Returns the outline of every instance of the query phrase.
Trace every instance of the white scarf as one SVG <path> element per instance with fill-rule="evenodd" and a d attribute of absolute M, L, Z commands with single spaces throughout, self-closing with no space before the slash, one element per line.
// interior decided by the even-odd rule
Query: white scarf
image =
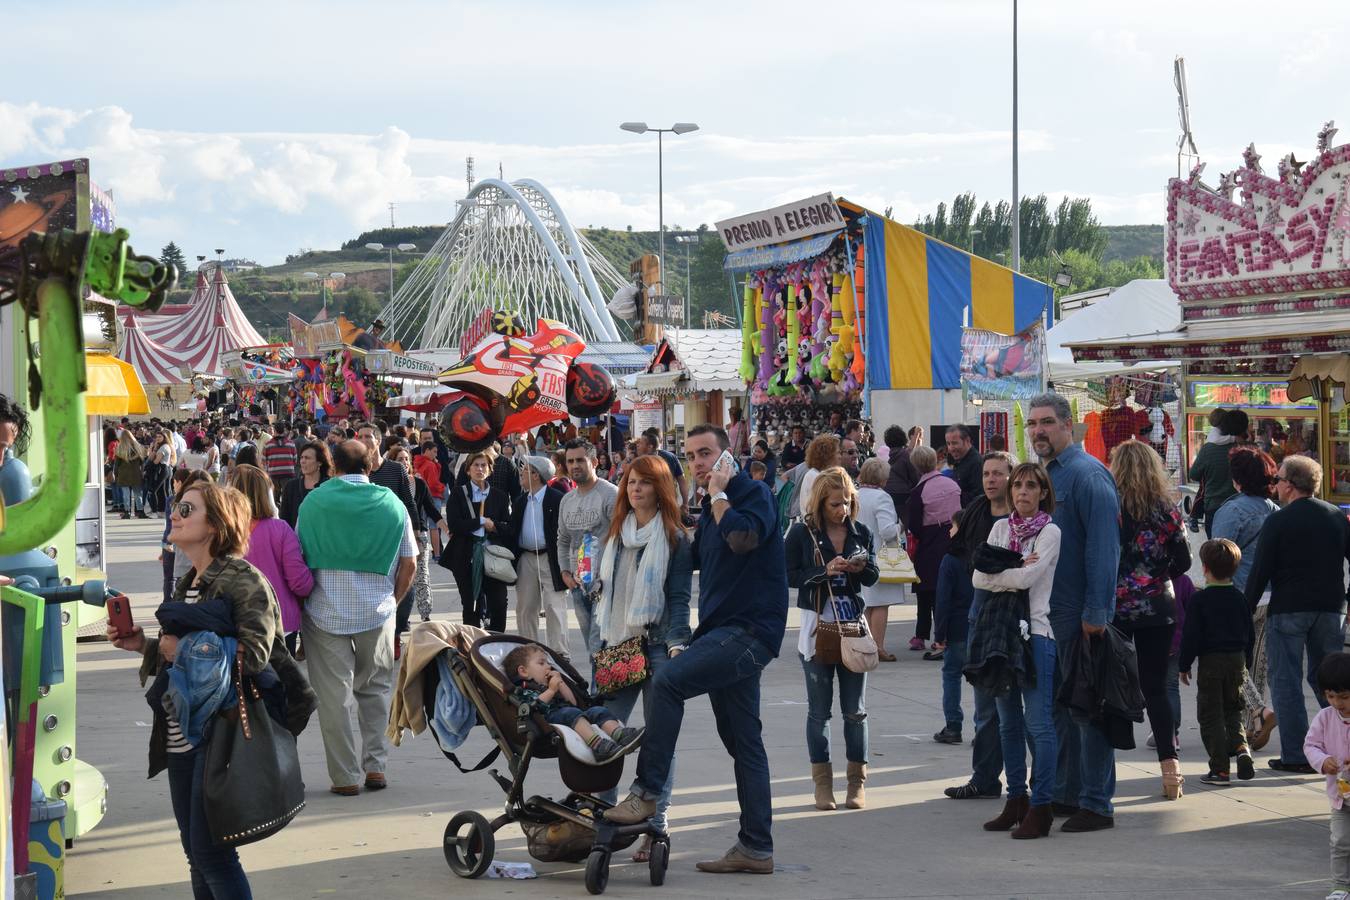
<path fill-rule="evenodd" d="M 600 563 L 601 599 L 596 612 L 600 635 L 605 646 L 612 646 L 645 633 L 646 627 L 659 621 L 665 610 L 665 581 L 670 559 L 670 544 L 659 513 L 644 526 L 638 527 L 635 513 L 630 511 L 621 527 L 620 546 L 616 547 L 613 538 L 605 542 Z M 641 557 L 636 569 L 636 577 L 626 584 L 622 597 L 615 596 L 614 588 L 616 560 L 621 548 L 631 554 L 641 551 Z"/>

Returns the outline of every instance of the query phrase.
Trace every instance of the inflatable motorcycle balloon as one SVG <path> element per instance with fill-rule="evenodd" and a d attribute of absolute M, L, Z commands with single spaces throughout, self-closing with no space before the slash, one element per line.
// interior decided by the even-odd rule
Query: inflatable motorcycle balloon
<path fill-rule="evenodd" d="M 526 334 L 516 317 L 498 312 L 493 318 L 494 332 L 483 339 L 467 357 L 439 374 L 439 382 L 456 390 L 441 412 L 440 430 L 447 443 L 458 452 L 484 449 L 505 435 L 520 434 L 550 421 L 597 415 L 611 408 L 617 392 L 611 375 L 597 364 L 576 362 L 586 345 L 576 333 L 560 322 L 540 318 L 533 334 Z"/>

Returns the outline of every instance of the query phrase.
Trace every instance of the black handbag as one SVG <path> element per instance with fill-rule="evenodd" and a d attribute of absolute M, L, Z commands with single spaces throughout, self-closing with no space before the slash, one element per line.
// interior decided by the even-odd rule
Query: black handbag
<path fill-rule="evenodd" d="M 295 737 L 272 720 L 253 681 L 243 676 L 242 659 L 236 656 L 234 680 L 237 704 L 217 714 L 207 746 L 204 768 L 203 801 L 211 837 L 215 844 L 236 847 L 262 840 L 284 828 L 305 805 L 305 794 Z"/>

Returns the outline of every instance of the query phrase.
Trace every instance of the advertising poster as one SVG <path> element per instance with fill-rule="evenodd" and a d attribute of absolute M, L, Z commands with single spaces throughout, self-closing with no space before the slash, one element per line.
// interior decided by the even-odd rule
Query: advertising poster
<path fill-rule="evenodd" d="M 992 399 L 1029 399 L 1043 390 L 1045 366 L 1045 333 L 1043 325 L 1038 323 L 1014 336 L 976 329 L 964 329 L 961 338 L 961 379 L 963 387 L 971 398 Z"/>

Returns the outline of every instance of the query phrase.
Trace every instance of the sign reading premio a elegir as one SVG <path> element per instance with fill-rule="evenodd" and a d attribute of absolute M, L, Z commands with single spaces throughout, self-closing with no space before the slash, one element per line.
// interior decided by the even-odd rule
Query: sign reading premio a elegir
<path fill-rule="evenodd" d="M 759 212 L 717 222 L 715 226 L 729 252 L 779 243 L 842 229 L 845 223 L 832 194 L 827 193 Z"/>

